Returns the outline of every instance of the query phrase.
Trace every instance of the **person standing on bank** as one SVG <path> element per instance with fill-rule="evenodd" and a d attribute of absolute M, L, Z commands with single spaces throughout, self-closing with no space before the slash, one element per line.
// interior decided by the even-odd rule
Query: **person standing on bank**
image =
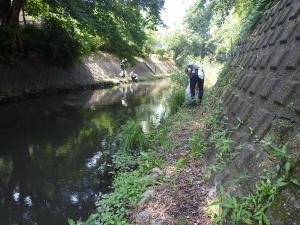
<path fill-rule="evenodd" d="M 203 89 L 204 83 L 204 72 L 202 68 L 197 65 L 193 64 L 188 64 L 185 70 L 190 79 L 190 89 L 191 97 L 192 101 L 195 97 L 195 94 L 196 84 L 198 84 L 198 88 L 199 92 L 198 93 L 198 97 L 200 102 L 200 104 L 202 99 L 204 91 Z"/>

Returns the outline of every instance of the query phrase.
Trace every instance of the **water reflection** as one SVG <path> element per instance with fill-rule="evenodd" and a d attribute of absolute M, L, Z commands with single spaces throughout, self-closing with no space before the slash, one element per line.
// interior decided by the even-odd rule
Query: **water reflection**
<path fill-rule="evenodd" d="M 153 123 L 157 124 L 164 112 L 162 100 L 168 91 L 168 80 L 145 84 L 135 84 L 122 87 L 104 90 L 88 91 L 75 94 L 41 98 L 7 106 L 0 106 L 0 217 L 1 225 L 22 224 L 60 225 L 67 224 L 67 218 L 85 218 L 90 211 L 94 209 L 93 203 L 98 192 L 107 192 L 110 184 L 112 167 L 111 157 L 116 147 L 110 142 L 121 125 L 130 117 L 134 118 L 141 123 L 146 132 Z"/>

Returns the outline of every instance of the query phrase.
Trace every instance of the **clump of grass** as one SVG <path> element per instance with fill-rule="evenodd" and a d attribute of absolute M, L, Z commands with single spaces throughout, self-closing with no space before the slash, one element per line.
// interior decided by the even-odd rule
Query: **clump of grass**
<path fill-rule="evenodd" d="M 141 197 L 148 187 L 154 184 L 153 178 L 149 175 L 153 168 L 161 165 L 164 161 L 161 155 L 155 151 L 148 148 L 152 146 L 154 142 L 150 141 L 151 145 L 149 144 L 145 135 L 142 131 L 141 126 L 134 120 L 130 119 L 120 128 L 119 137 L 119 151 L 116 155 L 114 161 L 118 169 L 114 177 L 112 185 L 112 192 L 107 194 L 101 195 L 96 203 L 97 207 L 97 212 L 93 213 L 86 221 L 80 221 L 76 222 L 70 219 L 69 220 L 69 225 L 102 225 L 129 224 L 127 220 L 130 210 L 133 206 L 137 204 Z M 136 165 L 134 169 L 129 166 L 129 161 L 134 163 Z M 155 140 L 156 134 L 149 136 Z"/>
<path fill-rule="evenodd" d="M 193 134 L 191 140 L 190 138 L 191 154 L 192 156 L 197 157 L 202 156 L 205 152 L 207 148 L 206 143 L 202 134 L 203 134 L 203 130 L 202 129 Z"/>
<path fill-rule="evenodd" d="M 176 166 L 177 169 L 179 169 L 186 165 L 187 163 L 187 158 L 186 157 L 182 157 L 178 159 L 175 166 Z"/>
<path fill-rule="evenodd" d="M 119 142 L 120 150 L 122 151 L 126 151 L 132 153 L 134 153 L 145 148 L 147 144 L 146 139 L 141 127 L 137 122 L 132 119 L 129 119 L 125 124 L 121 126 L 118 136 L 119 136 Z"/>
<path fill-rule="evenodd" d="M 132 119 L 129 119 L 125 124 L 121 126 L 117 136 L 118 144 L 118 152 L 114 155 L 113 160 L 114 158 L 115 167 L 120 171 L 127 171 L 136 167 L 137 163 L 137 156 L 139 156 L 141 151 L 143 151 L 147 146 L 148 145 L 146 136 L 145 135 L 142 130 L 141 126 L 137 122 Z"/>
<path fill-rule="evenodd" d="M 179 88 L 181 89 L 173 90 L 173 91 L 167 100 L 170 112 L 170 114 L 175 114 L 183 104 L 185 101 L 185 92 L 183 88 Z"/>

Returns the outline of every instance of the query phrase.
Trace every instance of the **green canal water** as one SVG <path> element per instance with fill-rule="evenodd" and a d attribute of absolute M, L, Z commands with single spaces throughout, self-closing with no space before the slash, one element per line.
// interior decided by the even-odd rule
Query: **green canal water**
<path fill-rule="evenodd" d="M 81 218 L 85 219 L 95 209 L 94 202 L 99 193 L 108 193 L 112 178 L 110 173 L 114 170 L 112 162 L 112 155 L 118 150 L 114 142 L 114 138 L 120 127 L 127 119 L 132 118 L 138 121 L 142 126 L 145 132 L 151 127 L 158 125 L 164 116 L 166 111 L 164 102 L 169 92 L 169 80 L 160 80 L 154 82 L 135 84 L 110 89 L 89 91 L 34 99 L 4 106 L 0 106 L 0 225 L 62 225 L 67 224 L 67 218 L 77 219 Z"/>

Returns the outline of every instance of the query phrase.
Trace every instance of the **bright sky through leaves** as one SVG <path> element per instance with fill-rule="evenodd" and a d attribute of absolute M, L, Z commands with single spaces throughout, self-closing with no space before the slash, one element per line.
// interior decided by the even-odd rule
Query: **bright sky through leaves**
<path fill-rule="evenodd" d="M 167 30 L 171 31 L 177 28 L 182 22 L 185 15 L 187 9 L 194 4 L 195 4 L 196 0 L 165 0 L 165 9 L 162 13 L 162 18 L 164 22 L 168 27 L 169 29 Z"/>

